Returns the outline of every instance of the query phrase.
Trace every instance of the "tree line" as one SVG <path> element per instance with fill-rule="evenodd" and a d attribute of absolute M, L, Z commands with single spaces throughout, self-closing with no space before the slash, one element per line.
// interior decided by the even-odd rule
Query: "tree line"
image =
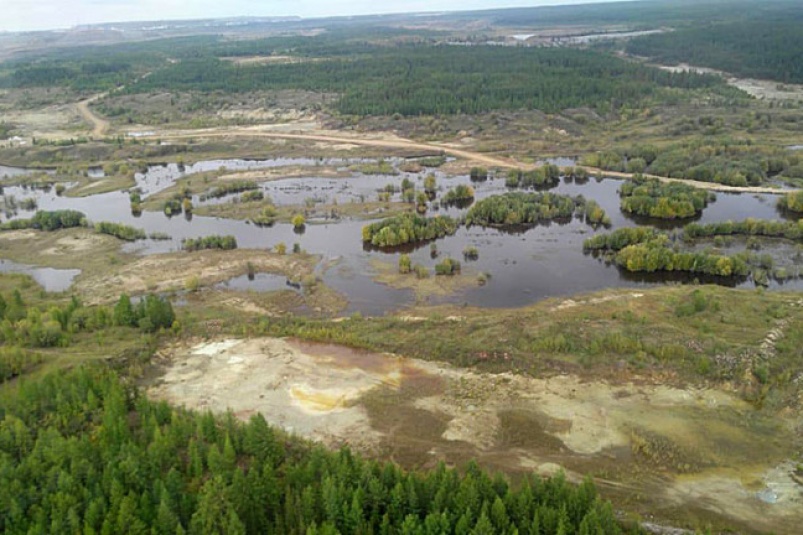
<path fill-rule="evenodd" d="M 680 178 L 742 187 L 760 185 L 772 177 L 803 178 L 803 157 L 795 151 L 760 145 L 751 141 L 694 139 L 661 147 L 650 145 L 636 145 L 614 150 L 601 151 L 584 155 L 580 160 L 583 165 L 617 172 L 644 173 L 673 178 Z M 699 125 L 716 124 L 716 119 L 706 116 L 695 119 Z"/>
<path fill-rule="evenodd" d="M 682 233 L 683 238 L 691 240 L 701 238 L 736 235 L 749 236 L 760 236 L 786 239 L 796 241 L 803 241 L 803 218 L 795 222 L 788 221 L 760 220 L 749 218 L 743 221 L 728 221 L 706 224 L 700 224 L 692 223 L 685 226 Z"/>
<path fill-rule="evenodd" d="M 5 230 L 15 230 L 31 228 L 36 230 L 53 231 L 66 228 L 72 228 L 86 225 L 86 217 L 84 213 L 74 210 L 57 210 L 53 211 L 37 211 L 31 219 L 19 219 L 8 221 L 0 225 L 0 229 Z"/>
<path fill-rule="evenodd" d="M 587 50 L 520 48 L 438 46 L 418 44 L 392 47 L 375 47 L 370 55 L 330 56 L 322 60 L 283 64 L 244 66 L 210 56 L 188 58 L 155 71 L 152 75 L 126 86 L 127 93 L 144 93 L 156 91 L 203 91 L 244 92 L 260 90 L 298 89 L 339 94 L 335 107 L 340 113 L 360 116 L 401 114 L 407 116 L 465 113 L 472 114 L 504 109 L 538 109 L 549 113 L 573 107 L 591 107 L 604 112 L 621 105 L 637 105 L 658 95 L 665 89 L 709 88 L 722 92 L 730 91 L 722 80 L 714 76 L 685 73 L 672 73 L 622 60 L 611 55 Z"/>
<path fill-rule="evenodd" d="M 263 533 L 310 534 L 363 533 L 394 534 L 442 533 L 451 534 L 615 534 L 624 532 L 608 503 L 600 499 L 591 482 L 572 487 L 561 475 L 547 480 L 527 476 L 516 488 L 500 476 L 491 477 L 472 462 L 462 473 L 441 465 L 431 471 L 407 472 L 390 463 L 363 460 L 345 448 L 333 453 L 272 429 L 260 414 L 241 424 L 231 413 L 218 418 L 174 408 L 163 402 L 151 402 L 134 387 L 106 369 L 97 367 L 50 374 L 39 380 L 23 381 L 13 395 L 5 391 L 0 398 L 0 506 L 0 530 L 6 533 L 188 534 L 197 535 Z"/>
<path fill-rule="evenodd" d="M 241 193 L 259 189 L 259 187 L 256 182 L 250 181 L 236 180 L 238 181 L 227 182 L 217 186 L 202 194 L 199 198 L 200 202 L 209 199 L 221 198 L 234 193 Z"/>
<path fill-rule="evenodd" d="M 187 238 L 182 240 L 182 248 L 187 251 L 192 252 L 202 250 L 214 249 L 227 250 L 232 250 L 237 248 L 237 242 L 235 237 L 228 235 L 226 236 L 214 235 L 195 238 Z"/>
<path fill-rule="evenodd" d="M 122 224 L 109 222 L 97 222 L 92 224 L 92 225 L 96 232 L 113 236 L 124 241 L 133 241 L 146 239 L 147 235 L 144 230 Z"/>
<path fill-rule="evenodd" d="M 683 63 L 722 70 L 738 76 L 766 79 L 787 83 L 803 83 L 803 64 L 800 60 L 803 55 L 803 36 L 799 30 L 803 21 L 803 13 L 798 9 L 788 11 L 782 19 L 772 20 L 752 20 L 717 24 L 701 24 L 671 32 L 638 37 L 628 42 L 626 49 L 629 53 L 670 64 Z"/>

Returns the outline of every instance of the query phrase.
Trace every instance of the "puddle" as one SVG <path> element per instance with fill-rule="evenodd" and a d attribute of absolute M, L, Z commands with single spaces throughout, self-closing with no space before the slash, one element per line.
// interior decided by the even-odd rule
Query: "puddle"
<path fill-rule="evenodd" d="M 297 292 L 301 291 L 300 285 L 291 283 L 285 276 L 266 273 L 257 273 L 253 275 L 244 275 L 233 278 L 215 285 L 215 289 L 222 289 L 244 291 L 250 290 L 254 291 L 265 292 L 280 291 L 289 290 Z"/>
<path fill-rule="evenodd" d="M 59 269 L 24 265 L 12 261 L 0 259 L 0 272 L 5 273 L 21 273 L 29 275 L 48 292 L 62 292 L 67 290 L 71 287 L 74 280 L 81 272 L 81 270 L 75 269 Z"/>

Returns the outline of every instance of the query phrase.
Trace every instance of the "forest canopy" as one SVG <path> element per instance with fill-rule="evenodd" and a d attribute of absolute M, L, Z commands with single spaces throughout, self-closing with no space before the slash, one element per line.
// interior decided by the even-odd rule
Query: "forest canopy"
<path fill-rule="evenodd" d="M 800 59 L 803 55 L 803 13 L 790 10 L 785 20 L 754 20 L 717 24 L 707 24 L 665 33 L 647 35 L 633 39 L 626 46 L 627 52 L 663 63 L 687 63 L 691 65 L 717 69 L 739 76 L 774 80 L 786 83 L 803 83 L 803 63 Z"/>
<path fill-rule="evenodd" d="M 333 453 L 273 430 L 259 414 L 242 424 L 230 413 L 222 418 L 175 409 L 163 402 L 151 402 L 113 373 L 98 367 L 48 375 L 42 379 L 22 382 L 14 393 L 0 392 L 0 531 L 7 533 L 139 533 L 199 535 L 261 533 L 313 534 L 360 533 L 623 533 L 609 504 L 600 499 L 590 481 L 574 488 L 561 475 L 547 481 L 530 476 L 514 488 L 502 477 L 492 478 L 472 463 L 463 474 L 440 465 L 430 472 L 405 472 L 393 464 L 362 460 L 347 449 Z"/>

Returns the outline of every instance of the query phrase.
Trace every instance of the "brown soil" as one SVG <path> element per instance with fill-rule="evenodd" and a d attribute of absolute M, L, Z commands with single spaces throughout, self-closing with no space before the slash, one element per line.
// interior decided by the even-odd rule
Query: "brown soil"
<path fill-rule="evenodd" d="M 92 127 L 92 136 L 97 137 L 101 137 L 106 134 L 109 128 L 109 122 L 99 116 L 92 111 L 89 106 L 94 102 L 106 96 L 106 93 L 102 93 L 84 100 L 76 104 L 76 108 L 81 117 Z"/>
<path fill-rule="evenodd" d="M 145 139 L 178 139 L 220 137 L 258 137 L 313 141 L 318 142 L 399 149 L 407 149 L 442 153 L 469 161 L 473 164 L 491 167 L 531 169 L 537 166 L 510 159 L 467 150 L 443 143 L 424 143 L 400 138 L 387 134 L 375 137 L 361 137 L 347 136 L 338 132 L 319 131 L 324 133 L 297 133 L 269 131 L 262 127 L 243 127 L 226 129 L 208 129 L 189 131 L 166 131 L 150 136 L 145 136 Z M 682 182 L 696 187 L 714 191 L 749 193 L 764 193 L 777 194 L 788 193 L 793 190 L 782 190 L 766 187 L 740 187 L 676 178 L 661 177 L 649 175 L 645 177 L 656 178 L 668 182 Z M 585 167 L 591 173 L 600 173 L 605 176 L 621 178 L 631 178 L 633 174 L 620 172 L 604 171 L 595 168 Z M 298 129 L 290 123 L 289 128 Z"/>
<path fill-rule="evenodd" d="M 758 412 L 731 394 L 712 388 L 685 388 L 633 383 L 586 382 L 571 374 L 539 379 L 511 374 L 486 374 L 427 362 L 333 346 L 268 338 L 244 340 L 216 340 L 195 345 L 166 348 L 159 360 L 165 373 L 150 389 L 151 395 L 193 408 L 231 410 L 244 419 L 259 410 L 271 423 L 332 446 L 347 444 L 367 454 L 393 460 L 409 467 L 429 467 L 441 460 L 456 465 L 475 457 L 484 466 L 514 474 L 536 471 L 550 475 L 562 467 L 572 479 L 594 473 L 605 494 L 627 501 L 628 508 L 655 512 L 670 523 L 689 518 L 713 519 L 741 529 L 786 532 L 803 521 L 802 486 L 793 479 L 794 438 L 784 420 Z M 761 500 L 762 496 L 772 496 L 776 504 Z"/>
<path fill-rule="evenodd" d="M 370 260 L 370 266 L 376 272 L 375 281 L 396 289 L 410 289 L 415 293 L 417 304 L 425 303 L 432 297 L 441 297 L 450 296 L 458 292 L 478 285 L 477 275 L 465 269 L 459 274 L 452 276 L 436 276 L 431 268 L 429 277 L 420 280 L 414 273 L 400 274 L 397 265 L 379 260 Z"/>
<path fill-rule="evenodd" d="M 299 279 L 312 273 L 316 258 L 308 255 L 281 255 L 265 251 L 240 249 L 233 251 L 219 251 L 213 250 L 190 253 L 172 253 L 151 255 L 111 269 L 101 275 L 80 278 L 75 284 L 75 290 L 91 304 L 106 303 L 117 299 L 121 293 L 138 294 L 149 292 L 160 292 L 180 291 L 196 285 L 200 287 L 211 285 L 245 274 L 250 263 L 257 272 L 275 273 Z"/>

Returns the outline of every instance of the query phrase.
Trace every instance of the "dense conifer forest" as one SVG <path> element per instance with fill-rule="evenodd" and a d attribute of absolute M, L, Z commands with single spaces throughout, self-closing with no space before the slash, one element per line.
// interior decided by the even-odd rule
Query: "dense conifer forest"
<path fill-rule="evenodd" d="M 799 61 L 803 54 L 803 35 L 800 30 L 803 19 L 799 13 L 790 12 L 791 19 L 770 21 L 756 20 L 722 24 L 713 23 L 661 34 L 643 36 L 630 41 L 626 48 L 629 53 L 649 58 L 662 63 L 685 63 L 695 66 L 714 68 L 739 76 L 775 80 L 786 83 L 803 83 L 803 62 Z"/>
<path fill-rule="evenodd" d="M 0 401 L 0 529 L 5 533 L 189 534 L 193 535 L 261 533 L 310 534 L 360 533 L 449 534 L 613 534 L 623 532 L 609 504 L 599 499 L 592 483 L 570 486 L 561 475 L 548 481 L 530 477 L 514 487 L 502 477 L 492 478 L 472 463 L 463 473 L 442 466 L 424 473 L 406 472 L 391 464 L 363 460 L 346 449 L 332 453 L 270 428 L 260 415 L 243 424 L 230 415 L 217 419 L 211 413 L 197 414 L 149 401 L 112 372 L 82 367 L 69 373 L 51 374 L 38 381 L 23 381 L 13 394 L 4 391 Z"/>

